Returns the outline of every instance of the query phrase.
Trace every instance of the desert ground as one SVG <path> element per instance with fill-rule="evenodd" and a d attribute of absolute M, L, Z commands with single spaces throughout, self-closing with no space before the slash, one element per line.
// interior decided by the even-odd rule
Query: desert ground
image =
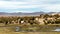
<path fill-rule="evenodd" d="M 60 34 L 60 32 L 14 32 L 10 30 L 9 29 L 9 28 L 4 27 L 0 27 L 0 34 Z"/>
<path fill-rule="evenodd" d="M 31 32 L 26 31 L 28 32 L 25 31 L 21 31 L 17 32 L 15 31 L 15 27 L 13 27 L 17 25 L 11 25 L 2 27 L 0 25 L 0 34 L 60 34 L 60 32 L 52 31 L 49 30 L 53 30 L 57 27 L 60 27 L 60 25 L 40 25 L 41 30 L 40 28 L 41 31 Z M 19 25 L 18 24 L 18 26 L 19 26 Z M 12 26 L 12 27 L 11 28 L 11 26 Z M 47 30 L 48 30 L 48 31 L 47 32 Z"/>

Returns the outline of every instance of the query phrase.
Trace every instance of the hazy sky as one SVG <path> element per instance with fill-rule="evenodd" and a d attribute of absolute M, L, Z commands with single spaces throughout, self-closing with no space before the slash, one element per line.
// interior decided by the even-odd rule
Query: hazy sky
<path fill-rule="evenodd" d="M 53 12 L 59 12 L 60 10 L 60 0 L 0 0 L 0 12 L 40 12 L 38 11 L 50 12 L 50 11 Z"/>

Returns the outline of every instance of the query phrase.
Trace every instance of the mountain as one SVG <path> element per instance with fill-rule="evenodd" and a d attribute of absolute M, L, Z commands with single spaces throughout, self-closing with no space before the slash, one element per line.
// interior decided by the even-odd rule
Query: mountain
<path fill-rule="evenodd" d="M 56 12 L 47 12 L 49 13 L 43 12 L 39 12 L 27 13 L 17 12 L 19 13 L 10 13 L 4 12 L 0 12 L 0 15 L 6 15 L 11 16 L 9 15 L 14 16 L 37 16 L 41 14 L 52 14 L 56 13 Z M 58 13 L 60 13 L 60 12 L 57 12 Z"/>

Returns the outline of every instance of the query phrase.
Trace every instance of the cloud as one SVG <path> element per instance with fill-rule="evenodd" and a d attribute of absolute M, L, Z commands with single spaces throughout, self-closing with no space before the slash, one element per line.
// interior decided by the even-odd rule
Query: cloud
<path fill-rule="evenodd" d="M 40 5 L 29 4 L 31 3 L 25 2 L 14 2 L 8 1 L 10 2 L 6 1 L 0 1 L 0 8 L 5 8 L 10 9 L 14 8 L 12 9 L 17 8 L 35 8 L 39 6 Z"/>
<path fill-rule="evenodd" d="M 60 5 L 47 5 L 45 8 L 45 10 L 48 10 L 54 12 L 60 12 Z"/>
<path fill-rule="evenodd" d="M 60 10 L 60 0 L 0 0 L 0 13 L 1 11 L 5 12 L 3 11 L 8 12 L 8 11 L 13 12 L 28 12 L 28 11 L 32 12 L 41 11 L 46 11 L 44 12 L 49 11 L 47 12 L 52 11 L 56 11 L 54 12 L 58 11 L 56 12 L 60 11 L 59 8 Z"/>

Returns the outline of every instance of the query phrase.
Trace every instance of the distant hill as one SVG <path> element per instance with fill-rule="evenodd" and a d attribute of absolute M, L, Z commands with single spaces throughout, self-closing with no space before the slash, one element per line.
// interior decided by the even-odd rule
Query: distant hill
<path fill-rule="evenodd" d="M 37 16 L 41 14 L 53 14 L 57 12 L 47 12 L 49 13 L 43 12 L 39 12 L 27 13 L 17 12 L 19 13 L 12 13 L 0 12 L 0 15 L 7 15 L 18 16 Z M 56 13 L 60 13 L 60 12 L 58 12 Z"/>

